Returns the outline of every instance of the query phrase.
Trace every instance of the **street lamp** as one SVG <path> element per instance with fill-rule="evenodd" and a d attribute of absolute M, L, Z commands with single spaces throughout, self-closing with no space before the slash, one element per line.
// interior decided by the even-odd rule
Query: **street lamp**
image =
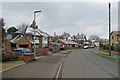
<path fill-rule="evenodd" d="M 36 24 L 35 20 L 36 16 L 35 18 L 35 13 L 38 13 L 42 11 L 34 11 L 34 18 L 33 22 L 34 26 L 34 60 L 36 58 L 35 45 L 35 32 Z"/>

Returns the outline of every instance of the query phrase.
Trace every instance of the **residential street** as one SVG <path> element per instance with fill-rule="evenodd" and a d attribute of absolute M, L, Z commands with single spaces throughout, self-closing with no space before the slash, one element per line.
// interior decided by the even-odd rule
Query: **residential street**
<path fill-rule="evenodd" d="M 64 58 L 64 62 L 63 67 L 61 71 L 62 75 L 61 78 L 117 78 L 118 74 L 118 62 L 108 59 L 98 55 L 92 51 L 96 49 L 74 49 L 70 54 L 69 53 L 65 59 L 65 57 L 66 55 L 59 52 L 56 54 L 52 54 L 45 57 L 41 58 L 36 61 L 31 62 L 27 64 L 25 64 L 21 66 L 11 69 L 7 71 L 3 72 L 2 77 L 5 78 L 55 78 L 55 76 L 62 61 Z"/>
<path fill-rule="evenodd" d="M 31 62 L 27 64 L 25 64 L 21 66 L 19 66 L 15 68 L 9 70 L 2 73 L 2 77 L 5 78 L 54 78 L 56 74 L 58 68 L 61 62 L 65 55 L 63 54 L 57 53 L 59 54 L 52 54 L 39 59 L 36 61 Z"/>
<path fill-rule="evenodd" d="M 93 50 L 89 49 L 79 49 L 78 51 L 78 49 L 73 51 L 65 58 L 62 71 L 62 75 L 61 78 L 114 78 L 118 76 L 118 62 L 116 62 L 112 60 L 108 59 L 98 55 L 95 53 L 93 53 Z"/>

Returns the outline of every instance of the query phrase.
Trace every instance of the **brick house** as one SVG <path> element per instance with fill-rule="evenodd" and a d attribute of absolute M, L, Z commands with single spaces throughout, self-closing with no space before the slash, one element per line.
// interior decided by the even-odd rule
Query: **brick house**
<path fill-rule="evenodd" d="M 112 31 L 110 35 L 111 43 L 111 45 L 116 46 L 114 45 L 120 41 L 120 31 Z"/>
<path fill-rule="evenodd" d="M 43 48 L 49 47 L 49 41 L 51 41 L 51 36 L 49 35 L 45 32 L 44 32 L 37 28 L 35 30 L 35 38 L 34 35 L 34 31 L 33 26 L 35 25 L 31 24 L 31 26 L 23 28 L 24 29 L 19 30 L 14 33 L 8 34 L 6 37 L 5 41 L 3 43 L 6 49 L 7 47 L 6 46 L 8 42 L 10 43 L 9 48 L 9 50 L 11 50 L 15 48 L 28 48 L 32 51 L 30 52 L 33 52 L 34 44 L 34 38 L 35 40 L 35 48 L 41 50 Z M 37 52 L 39 52 L 38 50 Z"/>
<path fill-rule="evenodd" d="M 63 47 L 67 49 L 78 48 L 78 43 L 77 43 L 73 41 L 68 40 L 58 39 L 56 42 L 61 44 L 61 47 Z"/>
<path fill-rule="evenodd" d="M 60 47 L 62 45 L 60 43 L 54 42 L 49 42 L 49 47 Z"/>

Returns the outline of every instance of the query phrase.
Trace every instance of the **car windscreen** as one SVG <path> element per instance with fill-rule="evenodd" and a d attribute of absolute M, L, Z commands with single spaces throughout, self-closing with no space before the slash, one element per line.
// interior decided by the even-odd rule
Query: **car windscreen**
<path fill-rule="evenodd" d="M 12 52 L 19 52 L 23 50 L 21 50 L 12 50 Z"/>
<path fill-rule="evenodd" d="M 24 49 L 24 51 L 31 51 L 28 49 Z"/>

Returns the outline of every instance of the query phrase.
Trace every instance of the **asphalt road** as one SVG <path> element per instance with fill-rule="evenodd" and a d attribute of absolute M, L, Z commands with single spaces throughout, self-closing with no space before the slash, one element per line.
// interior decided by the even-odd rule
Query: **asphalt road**
<path fill-rule="evenodd" d="M 65 58 L 62 70 L 62 74 L 61 78 L 117 78 L 118 76 L 118 62 L 108 59 L 98 55 L 95 53 L 90 49 L 77 49 L 75 50 L 74 50 Z"/>
<path fill-rule="evenodd" d="M 27 64 L 25 64 L 21 66 L 19 66 L 15 68 L 9 70 L 2 73 L 2 78 L 54 78 L 56 74 L 57 70 L 58 69 L 61 62 L 65 55 L 61 54 L 57 53 L 59 54 L 52 54 L 39 59 L 36 61 L 31 62 Z"/>

